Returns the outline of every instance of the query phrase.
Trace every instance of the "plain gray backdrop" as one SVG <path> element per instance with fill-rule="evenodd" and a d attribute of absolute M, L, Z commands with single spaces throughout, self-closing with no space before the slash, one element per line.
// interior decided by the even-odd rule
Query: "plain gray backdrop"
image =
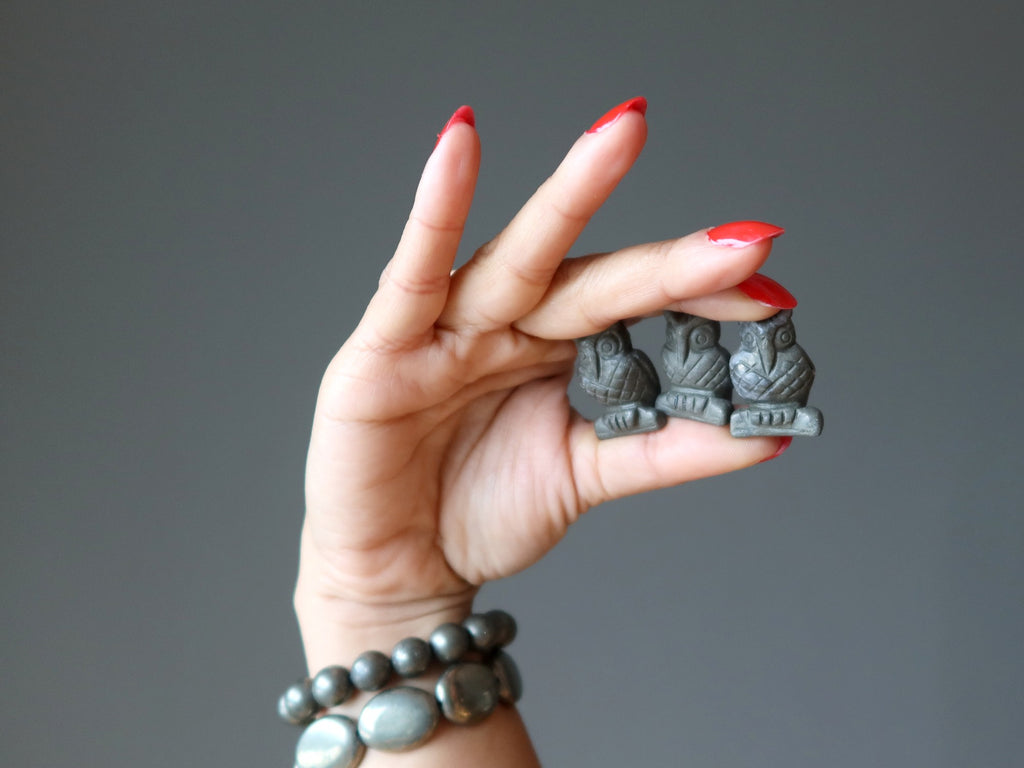
<path fill-rule="evenodd" d="M 787 227 L 764 270 L 798 295 L 797 332 L 820 372 L 811 400 L 827 415 L 822 438 L 797 440 L 784 458 L 741 473 L 609 504 L 590 512 L 539 566 L 483 590 L 480 606 L 508 608 L 521 622 L 514 651 L 526 681 L 522 711 L 547 766 L 1019 766 L 1024 749 L 1024 484 L 1020 478 L 1022 233 L 1024 14 L 1018 4 L 987 2 L 594 2 L 590 3 L 58 2 L 0 2 L 0 246 L 3 697 L 0 763 L 13 766 L 289 766 L 296 733 L 275 721 L 275 697 L 305 666 L 290 603 L 297 556 L 305 446 L 320 372 L 354 324 L 399 236 L 420 170 L 445 119 L 463 102 L 475 107 L 483 146 L 482 175 L 461 259 L 498 231 L 584 129 L 613 104 L 640 93 L 649 99 L 649 142 L 639 162 L 574 248 L 576 254 L 668 238 L 734 219 L 759 218 Z M 649 320 L 634 340 L 656 356 L 663 324 Z"/>

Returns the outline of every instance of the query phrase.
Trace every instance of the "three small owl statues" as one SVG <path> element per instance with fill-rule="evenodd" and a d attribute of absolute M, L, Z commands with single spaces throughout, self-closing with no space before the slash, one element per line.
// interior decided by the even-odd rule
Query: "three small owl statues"
<path fill-rule="evenodd" d="M 669 387 L 662 392 L 656 368 L 644 352 L 634 349 L 626 326 L 621 320 L 602 332 L 577 340 L 577 371 L 582 389 L 608 408 L 595 422 L 596 434 L 602 439 L 657 430 L 664 426 L 667 415 L 718 425 L 729 424 L 732 436 L 818 436 L 823 428 L 823 416 L 818 409 L 806 405 L 816 369 L 796 340 L 791 310 L 783 310 L 766 320 L 740 323 L 740 349 L 731 355 L 719 342 L 721 331 L 719 322 L 680 312 L 665 311 L 666 340 L 662 350 L 662 360 Z M 741 402 L 734 406 L 731 397 L 734 391 Z"/>

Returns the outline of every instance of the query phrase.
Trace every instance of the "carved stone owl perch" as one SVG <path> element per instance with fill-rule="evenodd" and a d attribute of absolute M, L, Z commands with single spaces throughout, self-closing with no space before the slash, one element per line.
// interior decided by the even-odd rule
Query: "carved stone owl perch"
<path fill-rule="evenodd" d="M 577 340 L 577 371 L 582 389 L 607 407 L 607 412 L 595 421 L 595 432 L 600 439 L 659 430 L 666 422 L 666 416 L 653 407 L 660 388 L 657 372 L 647 355 L 633 348 L 626 326 L 621 321 L 602 332 Z"/>
<path fill-rule="evenodd" d="M 666 311 L 666 340 L 662 350 L 662 360 L 669 383 L 669 389 L 658 396 L 656 403 L 659 410 L 670 415 L 717 425 L 727 425 L 732 411 L 729 353 L 719 342 L 721 330 L 720 323 L 683 312 Z"/>
<path fill-rule="evenodd" d="M 733 412 L 730 422 L 731 434 L 736 437 L 761 436 L 817 436 L 822 432 L 823 420 L 821 412 L 816 408 L 806 406 L 815 371 L 812 361 L 797 343 L 790 310 L 785 310 L 764 321 L 740 323 L 740 348 L 730 359 L 730 370 L 735 392 L 750 405 Z"/>

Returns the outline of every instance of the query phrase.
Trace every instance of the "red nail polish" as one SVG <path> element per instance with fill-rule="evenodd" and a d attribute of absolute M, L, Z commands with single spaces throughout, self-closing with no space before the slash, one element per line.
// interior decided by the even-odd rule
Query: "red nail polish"
<path fill-rule="evenodd" d="M 635 97 L 613 108 L 596 121 L 585 133 L 598 133 L 611 125 L 620 117 L 624 114 L 630 111 L 636 111 L 645 116 L 647 109 L 647 100 L 643 97 Z"/>
<path fill-rule="evenodd" d="M 787 289 L 777 282 L 766 276 L 759 273 L 755 273 L 736 286 L 740 290 L 750 298 L 757 302 L 770 307 L 780 309 L 791 309 L 797 306 L 797 300 Z"/>
<path fill-rule="evenodd" d="M 753 221 L 741 221 L 721 225 L 710 229 L 707 233 L 708 238 L 716 244 L 732 247 L 743 247 L 782 235 L 785 230 L 781 227 L 763 222 Z"/>
<path fill-rule="evenodd" d="M 757 463 L 765 463 L 782 455 L 789 447 L 793 441 L 793 437 L 787 436 L 781 439 L 778 447 L 775 453 Z"/>
<path fill-rule="evenodd" d="M 475 128 L 475 116 L 471 107 L 463 105 L 459 107 L 454 113 L 437 136 L 437 140 L 435 143 L 435 148 L 447 131 L 454 125 L 458 123 L 465 123 Z"/>

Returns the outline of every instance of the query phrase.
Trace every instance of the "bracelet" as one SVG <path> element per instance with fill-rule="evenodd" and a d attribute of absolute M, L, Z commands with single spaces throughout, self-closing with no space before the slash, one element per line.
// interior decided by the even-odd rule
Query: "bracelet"
<path fill-rule="evenodd" d="M 516 637 L 517 627 L 512 615 L 498 609 L 485 613 L 469 615 L 461 624 L 445 623 L 433 630 L 428 640 L 412 637 L 397 642 L 390 657 L 376 650 L 360 653 L 349 669 L 335 665 L 326 667 L 311 678 L 305 678 L 288 687 L 278 700 L 278 714 L 285 722 L 305 727 L 296 749 L 295 768 L 357 768 L 368 748 L 391 752 L 408 751 L 428 741 L 442 718 L 459 725 L 475 724 L 487 718 L 500 703 L 514 705 L 522 696 L 522 680 L 514 660 L 502 649 Z M 420 688 L 400 684 L 387 688 L 394 674 L 403 679 L 423 675 L 435 660 L 447 665 L 435 684 L 433 695 Z M 363 707 L 356 721 L 341 714 L 328 714 L 326 710 L 346 702 L 357 690 L 376 693 Z"/>

